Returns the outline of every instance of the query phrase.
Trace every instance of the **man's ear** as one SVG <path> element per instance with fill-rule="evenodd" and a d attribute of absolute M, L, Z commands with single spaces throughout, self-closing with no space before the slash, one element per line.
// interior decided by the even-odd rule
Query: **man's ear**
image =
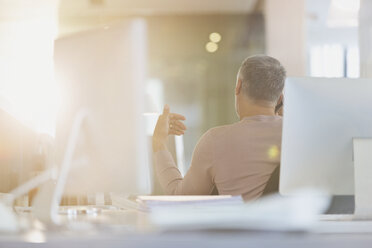
<path fill-rule="evenodd" d="M 283 100 L 284 98 L 283 93 L 282 93 L 279 98 L 276 104 L 275 109 L 275 113 L 280 115 L 283 116 Z"/>
<path fill-rule="evenodd" d="M 284 98 L 284 97 L 283 93 L 282 93 L 279 98 L 276 105 L 278 105 L 282 103 Z"/>
<path fill-rule="evenodd" d="M 242 87 L 242 80 L 239 78 L 238 78 L 235 90 L 235 95 L 239 95 L 241 91 Z"/>

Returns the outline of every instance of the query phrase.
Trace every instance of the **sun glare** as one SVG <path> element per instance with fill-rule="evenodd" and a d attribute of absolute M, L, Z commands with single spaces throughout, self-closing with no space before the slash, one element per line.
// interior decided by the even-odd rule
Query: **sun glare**
<path fill-rule="evenodd" d="M 279 156 L 280 152 L 278 147 L 274 145 L 275 146 L 271 146 L 268 151 L 267 153 L 269 158 L 271 159 L 275 159 Z"/>
<path fill-rule="evenodd" d="M 0 26 L 0 33 L 0 107 L 11 114 L 27 126 L 41 133 L 46 133 L 54 136 L 56 115 L 59 102 L 58 90 L 54 81 L 53 64 L 53 45 L 57 30 L 56 15 L 50 10 L 46 15 L 26 17 L 20 20 L 11 20 Z M 13 9 L 9 9 L 10 14 Z"/>

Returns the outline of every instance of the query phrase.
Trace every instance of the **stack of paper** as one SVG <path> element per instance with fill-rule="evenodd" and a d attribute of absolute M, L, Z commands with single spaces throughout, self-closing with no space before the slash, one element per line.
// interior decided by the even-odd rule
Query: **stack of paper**
<path fill-rule="evenodd" d="M 287 231 L 306 231 L 311 229 L 318 220 L 318 215 L 324 212 L 328 206 L 331 199 L 327 196 L 319 196 L 306 192 L 295 197 L 270 196 L 250 203 L 235 203 L 234 198 L 230 198 L 230 205 L 228 199 L 215 204 L 201 203 L 194 204 L 170 205 L 152 207 L 150 213 L 150 221 L 160 229 L 169 230 L 224 229 L 254 230 Z"/>
<path fill-rule="evenodd" d="M 281 197 L 277 195 L 269 196 L 253 202 L 245 203 L 240 196 L 139 196 L 131 200 L 118 196 L 112 198 L 113 205 L 128 208 L 134 208 L 148 212 L 149 222 L 160 230 L 170 230 L 225 229 L 231 229 L 283 231 L 307 231 L 312 229 L 318 220 L 318 215 L 324 212 L 330 204 L 330 197 L 325 195 L 320 195 L 316 192 L 304 190 L 292 197 Z"/>
<path fill-rule="evenodd" d="M 171 209 L 188 207 L 189 208 L 198 209 L 208 207 L 223 206 L 242 205 L 244 202 L 241 196 L 221 195 L 217 195 L 213 196 L 138 196 L 136 200 L 141 210 L 150 211 L 157 209 L 166 209 L 171 208 Z"/>
<path fill-rule="evenodd" d="M 195 196 L 139 196 L 132 198 L 128 198 L 127 196 L 118 194 L 111 194 L 112 204 L 117 207 L 135 209 L 143 211 L 151 211 L 155 209 L 169 209 L 181 208 L 185 207 L 195 209 L 199 209 L 207 207 L 222 206 L 242 205 L 244 202 L 241 196 L 222 195 L 206 196 L 197 195 Z"/>

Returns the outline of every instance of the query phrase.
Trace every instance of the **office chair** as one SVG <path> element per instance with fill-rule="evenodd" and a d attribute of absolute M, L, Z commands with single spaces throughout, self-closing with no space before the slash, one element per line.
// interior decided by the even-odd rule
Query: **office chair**
<path fill-rule="evenodd" d="M 272 173 L 267 183 L 263 192 L 262 196 L 264 196 L 277 193 L 279 192 L 279 185 L 280 169 L 280 165 L 275 168 L 275 169 Z"/>

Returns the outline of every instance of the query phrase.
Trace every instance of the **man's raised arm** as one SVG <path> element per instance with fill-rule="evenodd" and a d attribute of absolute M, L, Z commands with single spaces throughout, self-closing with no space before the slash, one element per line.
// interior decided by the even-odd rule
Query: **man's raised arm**
<path fill-rule="evenodd" d="M 163 113 L 159 118 L 153 136 L 153 150 L 155 158 L 155 164 L 157 173 L 160 183 L 166 194 L 179 195 L 201 195 L 210 194 L 212 191 L 214 186 L 212 178 L 212 158 L 213 158 L 209 135 L 207 134 L 202 137 L 195 149 L 193 154 L 192 163 L 189 170 L 184 178 L 183 178 L 166 146 L 168 135 L 183 135 L 187 127 L 182 122 L 186 118 L 183 116 L 178 114 L 170 113 L 168 104 L 164 108 Z"/>

